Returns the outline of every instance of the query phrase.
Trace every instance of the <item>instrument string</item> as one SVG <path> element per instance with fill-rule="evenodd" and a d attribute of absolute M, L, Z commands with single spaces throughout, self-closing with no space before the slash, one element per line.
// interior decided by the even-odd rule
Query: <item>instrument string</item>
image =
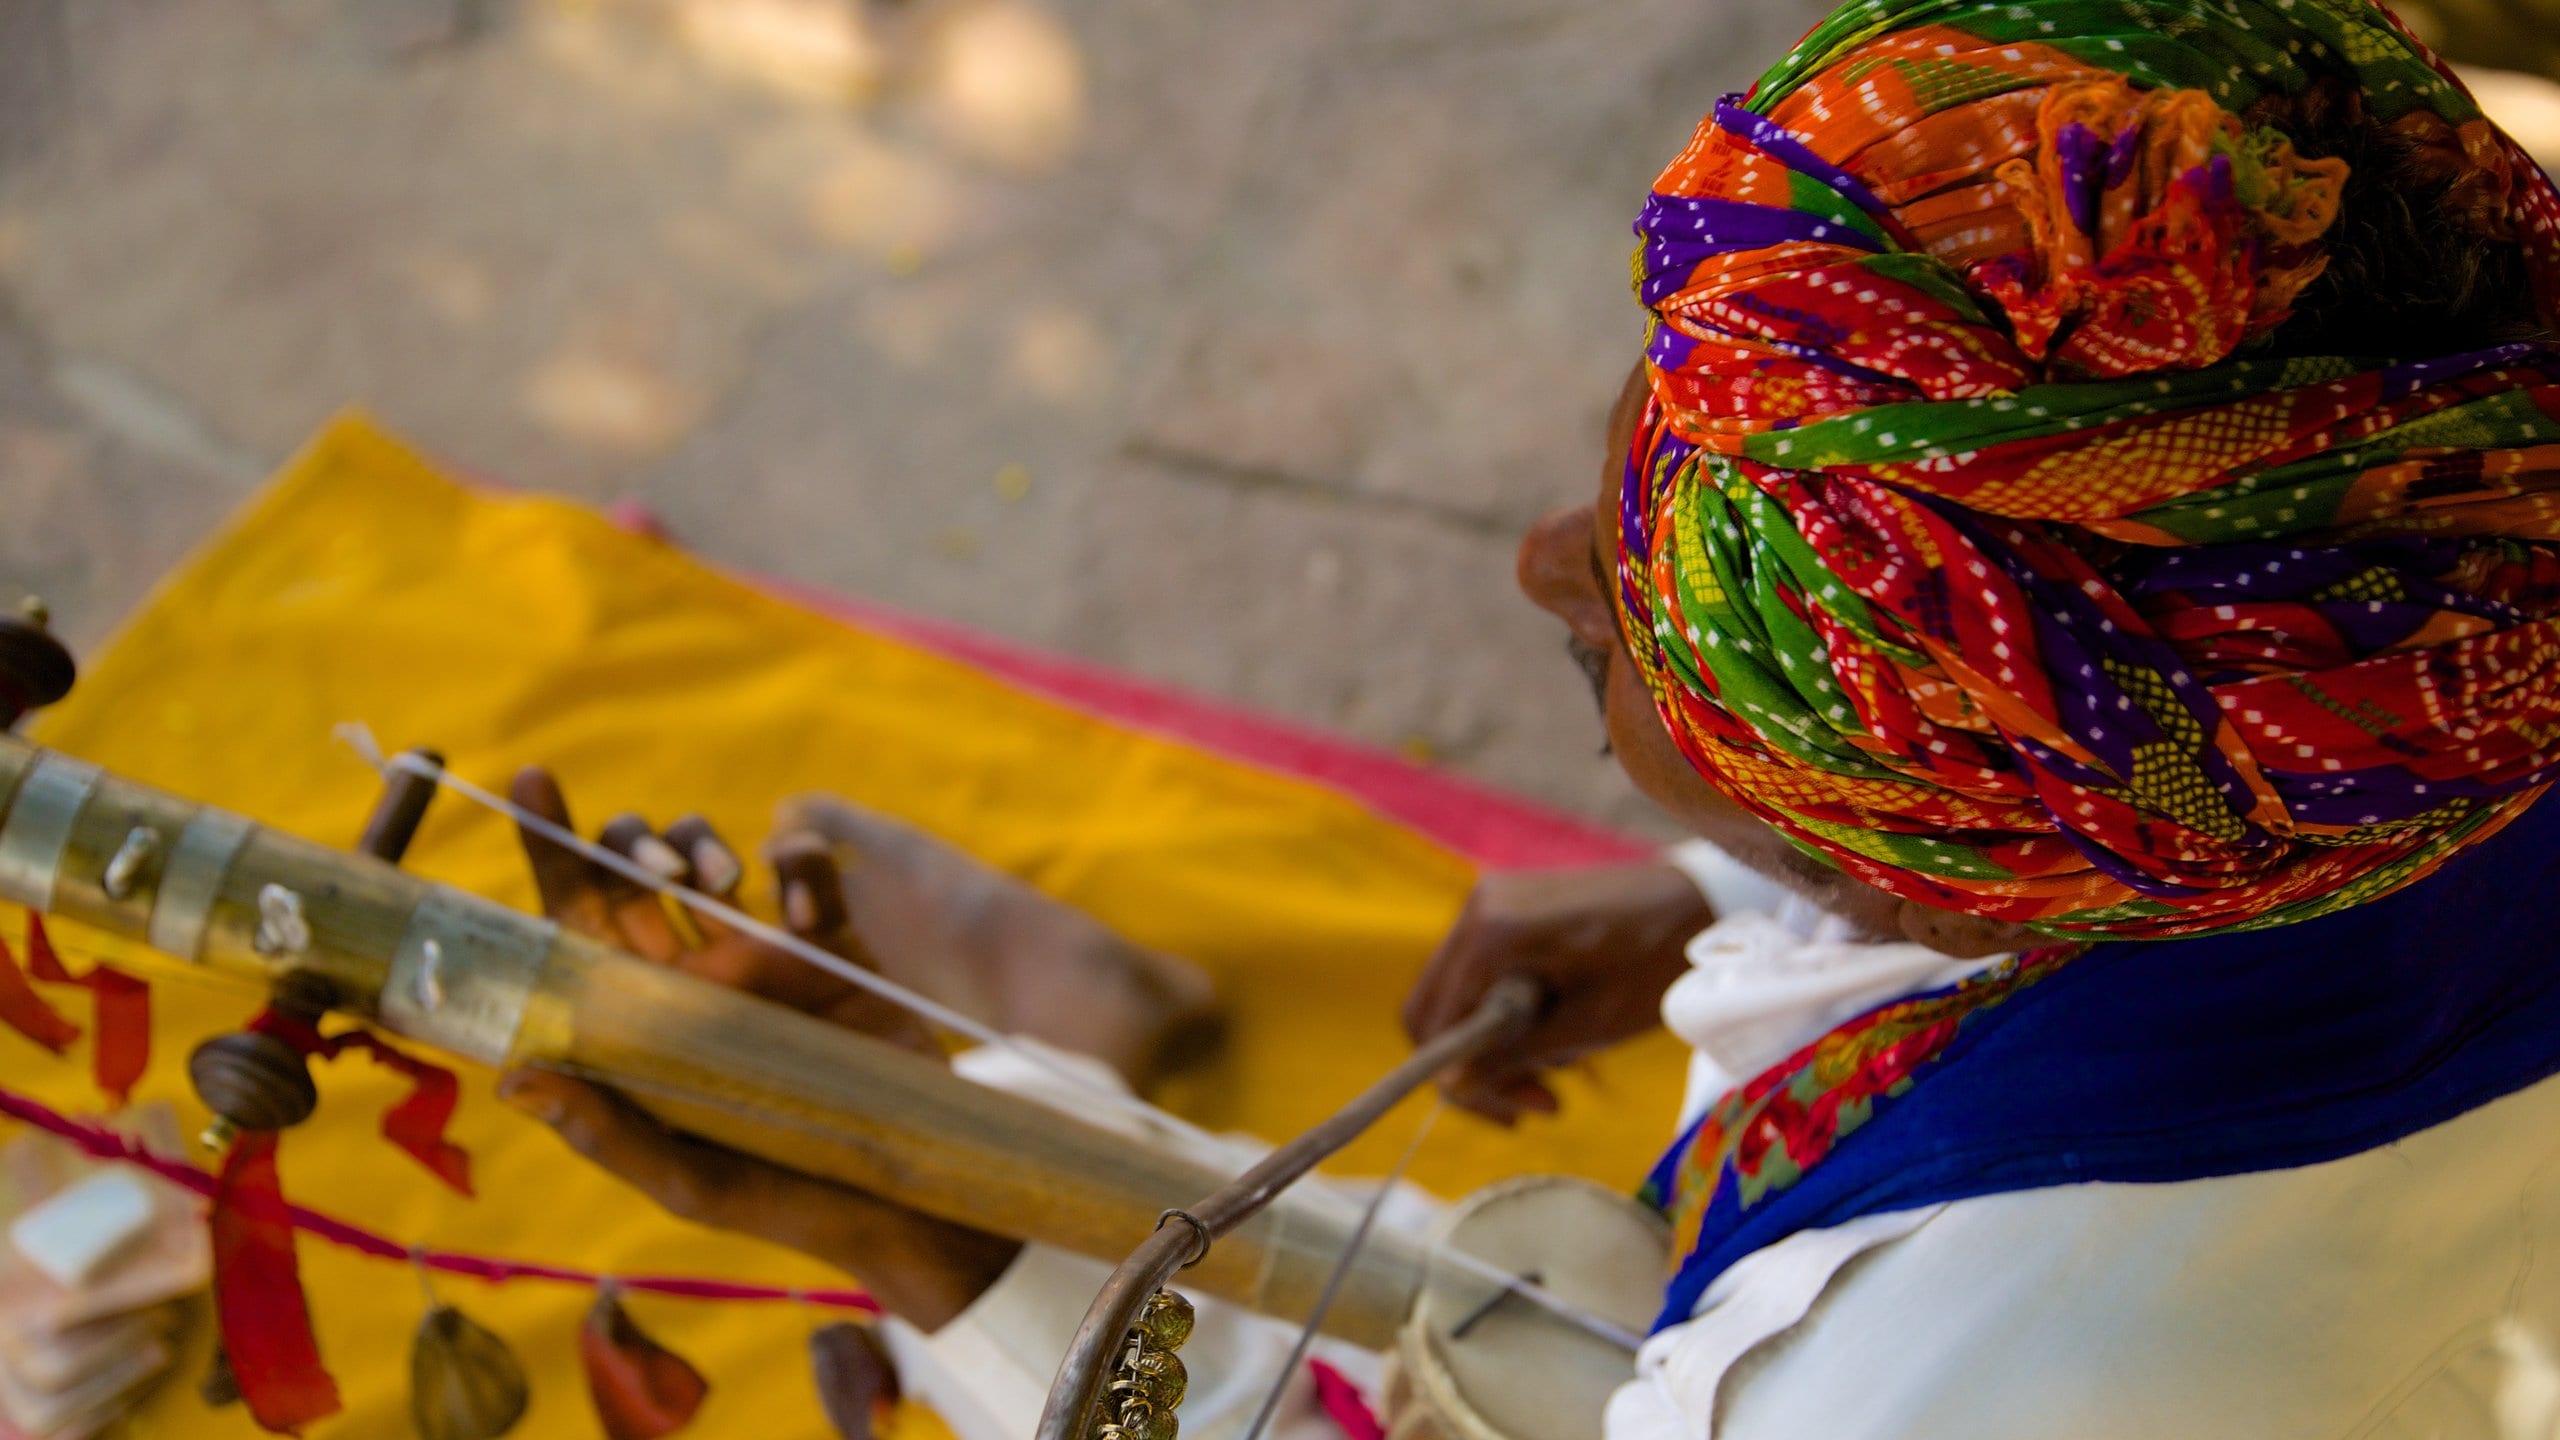
<path fill-rule="evenodd" d="M 1642 1346 L 1643 1336 L 1569 1301 L 1507 1268 L 1390 1221 L 1384 1230 L 1414 1244 L 1427 1258 L 1493 1284 L 1592 1337 L 1633 1354 Z M 800 1115 L 757 1107 L 737 1099 L 633 1073 L 613 1072 L 561 1059 L 545 1059 L 541 1066 L 597 1085 L 647 1097 L 708 1106 L 739 1118 L 792 1129 L 821 1141 L 839 1138 L 833 1131 Z M 1294 1187 L 1287 1193 L 1291 1201 L 1339 1221 L 1352 1215 L 1354 1203 L 1330 1177 L 1319 1175 L 1316 1184 Z M 1204 1158 L 1231 1163 L 1236 1141 L 1212 1136 L 1209 1143 L 1217 1148 Z M 1396 1167 L 1398 1177 L 1408 1167 L 1414 1155 L 1408 1153 Z M 1432 1118 L 1446 1106 L 1435 1097 Z M 1391 1180 L 1379 1193 L 1393 1189 Z"/>
<path fill-rule="evenodd" d="M 1394 1165 L 1379 1182 L 1328 1275 L 1310 1311 L 1242 1440 L 1261 1440 L 1304 1362 L 1323 1322 L 1390 1195 L 1403 1178 L 1445 1108 L 1445 1100 L 1436 1095 Z"/>
<path fill-rule="evenodd" d="M 676 883 L 622 855 L 418 756 L 385 754 L 367 725 L 349 721 L 334 728 L 336 736 L 381 777 L 397 772 L 421 778 L 597 864 L 667 900 L 755 938 L 951 1032 L 1016 1055 L 1078 1097 L 1097 1100 L 1162 1136 L 1177 1137 L 1216 1154 L 1226 1151 L 1229 1141 L 1129 1091 L 1108 1086 L 1062 1065 L 1036 1047 L 700 891 Z M 1434 1245 L 1435 1257 L 1485 1280 L 1513 1288 L 1522 1297 L 1579 1330 L 1632 1353 L 1642 1344 L 1638 1335 L 1470 1253 Z M 1311 1190 L 1316 1204 L 1338 1214 L 1351 1209 L 1349 1200 L 1323 1185 Z M 626 1075 L 590 1077 L 619 1088 L 648 1088 Z M 779 1118 L 815 1133 L 814 1128 L 756 1110 L 751 1117 L 768 1121 Z M 682 1098 L 721 1104 L 718 1098 L 688 1094 Z M 733 1114 L 751 1115 L 743 1106 L 724 1104 Z"/>
<path fill-rule="evenodd" d="M 1129 1093 L 1101 1086 L 993 1027 L 701 891 L 675 883 L 628 858 L 443 768 L 409 754 L 386 756 L 366 726 L 353 722 L 339 726 L 337 733 L 367 764 L 385 776 L 395 771 L 426 779 L 676 904 L 746 934 L 953 1033 L 1013 1053 L 1080 1096 L 1098 1099 L 1151 1126 L 1203 1140 L 1212 1138 L 1198 1127 Z"/>

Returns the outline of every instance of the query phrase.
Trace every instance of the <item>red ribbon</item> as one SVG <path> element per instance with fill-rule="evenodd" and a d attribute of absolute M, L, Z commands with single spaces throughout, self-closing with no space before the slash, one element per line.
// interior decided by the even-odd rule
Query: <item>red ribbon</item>
<path fill-rule="evenodd" d="M 255 1422 L 270 1432 L 291 1434 L 342 1409 L 338 1391 L 320 1358 L 295 1254 L 291 1213 L 282 1195 L 276 1167 L 277 1136 L 270 1131 L 240 1135 L 227 1154 L 213 1199 L 210 1228 L 214 1264 L 214 1298 L 220 1333 L 244 1402 Z"/>
<path fill-rule="evenodd" d="M 216 1304 L 219 1329 L 244 1401 L 255 1421 L 270 1432 L 291 1433 L 340 1409 L 337 1391 L 319 1356 L 293 1250 L 293 1214 L 281 1195 L 274 1161 L 280 1138 L 271 1131 L 240 1136 L 226 1158 L 212 1208 Z M 303 1056 L 331 1058 L 353 1049 L 412 1081 L 411 1093 L 384 1113 L 384 1137 L 458 1192 L 470 1195 L 469 1155 L 443 1135 L 459 1096 L 452 1072 L 405 1054 L 361 1027 L 324 1037 L 311 1021 L 269 1008 L 250 1021 L 248 1029 L 278 1039 Z"/>
<path fill-rule="evenodd" d="M 146 981 L 101 962 L 79 977 L 69 973 L 54 949 L 39 914 L 28 913 L 29 969 L 36 980 L 78 986 L 89 991 L 94 1001 L 93 1077 L 98 1085 L 121 1109 L 148 1065 L 150 1049 L 150 994 Z"/>
<path fill-rule="evenodd" d="M 80 1033 L 77 1027 L 53 1008 L 33 987 L 4 938 L 0 940 L 0 1021 L 25 1037 L 60 1055 Z"/>
<path fill-rule="evenodd" d="M 375 1034 L 360 1027 L 324 1037 L 311 1022 L 269 1008 L 253 1019 L 247 1028 L 281 1040 L 302 1055 L 332 1059 L 352 1049 L 411 1081 L 411 1093 L 384 1113 L 381 1131 L 386 1140 L 406 1153 L 460 1194 L 472 1195 L 468 1153 L 445 1137 L 445 1128 L 458 1105 L 458 1083 L 452 1071 L 401 1052 Z"/>

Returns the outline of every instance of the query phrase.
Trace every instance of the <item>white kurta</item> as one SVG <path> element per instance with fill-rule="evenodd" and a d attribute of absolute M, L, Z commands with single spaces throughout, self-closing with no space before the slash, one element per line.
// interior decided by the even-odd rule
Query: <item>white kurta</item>
<path fill-rule="evenodd" d="M 1608 1440 L 1902 1440 L 2164 1440 L 2222 1436 L 2261 1440 L 2560 1440 L 2560 1080 L 2548 1081 L 2392 1145 L 2322 1165 L 2165 1185 L 2079 1184 L 1963 1200 L 1797 1234 L 1740 1262 L 1707 1291 L 1693 1319 L 1652 1338 L 1607 1413 Z M 1678 857 L 1723 918 L 1691 944 L 1692 971 L 1665 998 L 1666 1021 L 1696 1049 L 1688 1114 L 1843 1019 L 1897 996 L 1948 983 L 1971 968 L 1912 945 L 1857 945 L 1831 920 L 1698 846 Z M 1020 1440 L 1030 1434 L 1059 1355 L 1108 1267 L 1033 1249 L 967 1313 L 931 1337 L 892 1324 L 892 1346 L 912 1393 L 941 1412 L 962 1440 Z M 1180 1414 L 1185 1437 L 1238 1437 L 1294 1339 L 1294 1327 L 1208 1302 L 1186 1354 L 1195 1382 Z M 1273 1440 L 1337 1440 L 1299 1380 Z M 974 1078 L 1014 1088 L 1003 1060 L 982 1055 L 961 1060 Z M 1375 1363 L 1331 1346 L 1319 1353 L 1364 1381 Z"/>

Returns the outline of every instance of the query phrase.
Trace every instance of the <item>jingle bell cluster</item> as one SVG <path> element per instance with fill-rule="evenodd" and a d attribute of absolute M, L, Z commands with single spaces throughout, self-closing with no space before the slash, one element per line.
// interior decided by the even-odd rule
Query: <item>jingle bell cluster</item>
<path fill-rule="evenodd" d="M 1176 1440 L 1179 1428 L 1176 1410 L 1187 1388 L 1187 1372 L 1177 1353 L 1193 1332 L 1195 1316 L 1192 1304 L 1172 1290 L 1160 1289 L 1151 1295 L 1128 1333 L 1107 1384 L 1090 1440 Z"/>

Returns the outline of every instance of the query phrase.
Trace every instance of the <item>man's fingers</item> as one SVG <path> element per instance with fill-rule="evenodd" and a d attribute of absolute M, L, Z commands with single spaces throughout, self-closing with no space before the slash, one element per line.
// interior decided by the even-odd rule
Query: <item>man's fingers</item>
<path fill-rule="evenodd" d="M 685 857 L 690 869 L 690 883 L 695 889 L 721 901 L 733 901 L 745 876 L 745 864 L 704 816 L 689 813 L 671 824 L 665 832 L 665 840 Z M 696 920 L 709 936 L 725 932 L 725 926 L 713 918 L 696 911 Z"/>
<path fill-rule="evenodd" d="M 544 912 L 567 927 L 594 938 L 620 943 L 602 885 L 604 872 L 583 856 L 520 825 L 519 838 L 529 863 Z M 566 801 L 556 779 L 541 767 L 529 766 L 517 772 L 510 785 L 510 800 L 529 813 L 566 829 L 575 829 Z"/>
<path fill-rule="evenodd" d="M 622 875 L 613 875 L 606 897 L 616 922 L 632 949 L 655 962 L 672 963 L 691 948 L 675 924 L 661 895 Z M 691 875 L 691 863 L 639 815 L 626 813 L 611 819 L 597 836 L 600 844 L 662 880 L 676 884 L 687 884 Z"/>
<path fill-rule="evenodd" d="M 912 829 L 877 812 L 828 794 L 812 793 L 791 797 L 776 807 L 774 833 L 810 833 L 832 844 L 867 847 L 892 838 L 895 831 Z"/>
<path fill-rule="evenodd" d="M 825 1013 L 844 1000 L 852 987 L 841 978 L 753 937 L 719 928 L 715 921 L 707 931 L 709 942 L 679 962 L 693 974 L 813 1013 Z M 846 942 L 844 906 L 825 841 L 805 835 L 777 837 L 767 842 L 766 853 L 773 867 L 786 929 L 812 944 L 855 959 Z M 685 828 L 695 850 L 721 844 L 705 824 Z"/>
<path fill-rule="evenodd" d="M 732 931 L 683 956 L 676 964 L 686 972 L 703 979 L 809 1013 L 822 1015 L 853 988 L 841 978 L 752 936 Z"/>
<path fill-rule="evenodd" d="M 1525 1114 L 1556 1114 L 1561 1105 L 1551 1088 L 1531 1074 L 1515 1071 L 1496 1076 L 1472 1071 L 1461 1071 L 1449 1077 L 1442 1086 L 1443 1093 L 1452 1104 L 1506 1126 L 1514 1125 Z"/>
<path fill-rule="evenodd" d="M 1434 994 L 1442 981 L 1442 967 L 1449 954 L 1446 942 L 1430 959 L 1409 989 L 1400 1009 L 1400 1021 L 1410 1041 L 1419 1044 L 1425 1037 L 1424 1027 L 1433 1010 Z"/>
<path fill-rule="evenodd" d="M 1560 1109 L 1560 1102 L 1551 1088 L 1543 1081 L 1531 1077 L 1514 1082 L 1499 1093 L 1511 1112 L 1511 1124 L 1526 1115 L 1556 1115 Z"/>
<path fill-rule="evenodd" d="M 1507 1127 L 1515 1124 L 1518 1118 L 1517 1110 L 1506 1101 L 1500 1092 L 1487 1089 L 1453 1076 L 1442 1081 L 1440 1088 L 1444 1099 L 1455 1107 Z"/>
<path fill-rule="evenodd" d="M 1445 973 L 1431 977 L 1435 983 L 1424 997 L 1417 1013 L 1408 1019 L 1408 1031 L 1417 1044 L 1425 1042 L 1469 1016 L 1490 989 L 1495 977 L 1487 972 L 1480 957 L 1469 956 L 1445 968 Z"/>
<path fill-rule="evenodd" d="M 785 923 L 793 932 L 876 973 L 878 969 L 853 930 L 833 847 L 824 837 L 804 831 L 777 835 L 766 843 L 766 855 L 773 868 Z M 838 995 L 824 1006 L 827 1018 L 849 1028 L 929 1053 L 931 1039 L 918 1020 L 901 1006 L 865 988 L 838 981 Z"/>
<path fill-rule="evenodd" d="M 774 835 L 814 835 L 835 853 L 840 869 L 856 878 L 881 868 L 912 877 L 945 872 L 995 877 L 1002 873 L 935 833 L 896 817 L 825 794 L 805 794 L 783 801 L 775 811 Z"/>
<path fill-rule="evenodd" d="M 743 863 L 707 819 L 699 814 L 688 814 L 669 825 L 664 833 L 665 842 L 684 857 L 689 875 L 685 883 L 698 892 L 723 902 L 734 903 L 746 870 Z M 729 941 L 735 933 L 728 923 L 706 911 L 688 906 L 684 912 L 685 918 L 697 930 L 707 946 Z"/>
<path fill-rule="evenodd" d="M 1570 1060 L 1552 1053 L 1539 1043 L 1543 1037 L 1533 1034 L 1526 1045 L 1499 1053 L 1483 1055 L 1458 1066 L 1447 1075 L 1447 1088 L 1453 1098 L 1464 1096 L 1507 1111 L 1535 1110 L 1545 1114 L 1557 1108 L 1554 1094 L 1541 1077 Z"/>
<path fill-rule="evenodd" d="M 692 884 L 706 893 L 724 899 L 735 894 L 744 877 L 745 868 L 735 851 L 722 839 L 709 821 L 699 814 L 687 814 L 669 826 L 665 836 L 668 842 L 683 854 L 691 866 Z"/>
<path fill-rule="evenodd" d="M 1403 1019 L 1409 1037 L 1419 1045 L 1469 1015 L 1490 989 L 1495 978 L 1489 968 L 1491 956 L 1472 931 L 1463 913 L 1458 926 L 1429 963 L 1404 1006 Z"/>
<path fill-rule="evenodd" d="M 1001 1275 L 1019 1249 L 1013 1243 L 905 1209 L 876 1196 L 670 1131 L 608 1091 L 553 1072 L 518 1068 L 500 1078 L 499 1096 L 550 1126 L 572 1149 L 682 1218 L 789 1246 L 858 1275 L 895 1313 L 936 1326 L 958 1314 Z"/>
<path fill-rule="evenodd" d="M 501 1077 L 497 1091 L 501 1099 L 548 1125 L 576 1152 L 638 1189 L 673 1214 L 715 1227 L 731 1224 L 732 1179 L 748 1161 L 670 1132 L 646 1115 L 598 1087 L 548 1071 L 518 1068 Z"/>
<path fill-rule="evenodd" d="M 824 943 L 838 938 L 849 924 L 840 879 L 828 844 L 823 837 L 803 832 L 778 835 L 766 845 L 767 860 L 774 869 L 781 910 L 786 926 L 800 936 Z"/>
<path fill-rule="evenodd" d="M 691 883 L 692 866 L 683 852 L 656 833 L 644 817 L 632 812 L 624 812 L 609 820 L 597 835 L 599 843 L 628 859 L 659 879 L 676 884 Z M 644 888 L 624 877 L 617 877 L 619 882 L 637 889 Z"/>

